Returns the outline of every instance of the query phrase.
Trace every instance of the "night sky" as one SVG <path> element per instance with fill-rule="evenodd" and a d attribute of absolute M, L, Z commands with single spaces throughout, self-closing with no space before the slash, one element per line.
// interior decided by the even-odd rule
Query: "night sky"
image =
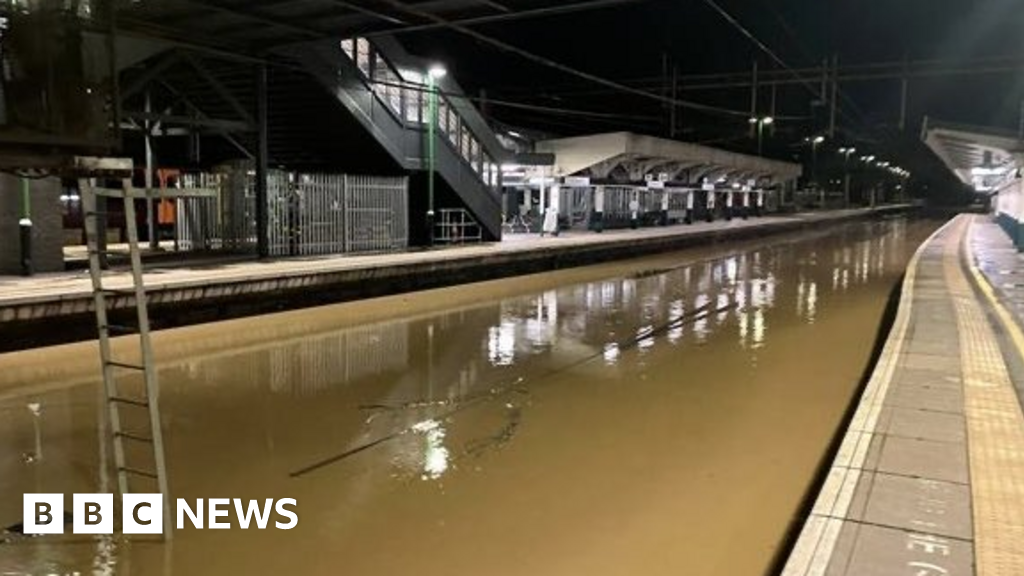
<path fill-rule="evenodd" d="M 903 60 L 942 59 L 960 62 L 970 58 L 1024 54 L 1024 4 L 1019 0 L 903 0 L 892 2 L 861 0 L 717 0 L 721 6 L 792 68 L 820 65 L 823 59 L 837 54 L 841 65 Z M 682 74 L 749 71 L 756 57 L 763 69 L 778 66 L 703 0 L 652 0 L 644 2 L 561 16 L 477 26 L 475 30 L 569 66 L 630 85 L 645 78 L 652 89 L 659 85 L 666 57 Z M 410 51 L 445 63 L 464 88 L 475 94 L 484 89 L 490 99 L 596 113 L 593 118 L 492 106 L 493 118 L 511 125 L 536 128 L 560 135 L 624 129 L 660 135 L 667 131 L 667 111 L 661 103 L 608 89 L 503 52 L 453 31 L 432 31 L 401 36 Z M 1016 128 L 1024 87 L 1024 69 L 1014 74 L 954 77 L 911 81 L 909 132 L 918 132 L 925 114 L 944 120 Z M 841 137 L 851 142 L 885 140 L 898 122 L 899 84 L 895 80 L 845 84 L 839 122 Z M 712 142 L 739 149 L 750 146 L 746 119 L 682 111 L 682 139 Z M 821 109 L 816 120 L 782 121 L 768 146 L 772 155 L 786 157 L 793 143 L 822 129 Z M 738 110 L 750 110 L 750 89 L 683 92 L 681 98 Z M 780 89 L 777 114 L 799 117 L 812 116 L 811 93 L 801 85 Z M 504 4 L 521 8 L 552 3 L 509 1 Z M 768 112 L 768 90 L 762 90 L 761 108 Z"/>

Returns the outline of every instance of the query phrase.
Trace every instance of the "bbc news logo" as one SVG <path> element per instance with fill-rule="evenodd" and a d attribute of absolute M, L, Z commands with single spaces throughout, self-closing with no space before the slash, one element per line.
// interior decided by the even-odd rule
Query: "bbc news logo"
<path fill-rule="evenodd" d="M 272 526 L 277 529 L 290 530 L 297 526 L 296 500 L 291 498 L 244 501 L 240 499 L 211 498 L 195 500 L 194 506 L 184 499 L 176 500 L 176 529 L 184 529 L 188 524 L 197 529 L 230 529 L 234 527 L 230 521 L 232 507 L 240 528 L 249 529 L 251 525 L 261 530 Z M 164 521 L 163 496 L 159 494 L 140 494 L 122 494 L 121 532 L 126 535 L 163 533 Z M 23 532 L 28 535 L 63 534 L 65 529 L 64 495 L 57 493 L 43 494 L 24 494 L 23 507 Z M 113 494 L 73 494 L 72 534 L 114 534 L 115 511 Z M 272 515 L 276 520 L 271 523 Z"/>

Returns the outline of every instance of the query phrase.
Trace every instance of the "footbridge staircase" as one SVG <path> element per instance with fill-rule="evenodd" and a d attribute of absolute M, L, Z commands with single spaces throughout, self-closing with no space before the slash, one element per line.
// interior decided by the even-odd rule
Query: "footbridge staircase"
<path fill-rule="evenodd" d="M 502 211 L 500 192 L 501 164 L 508 161 L 513 154 L 504 149 L 480 113 L 455 82 L 448 77 L 438 78 L 432 84 L 428 76 L 429 63 L 407 53 L 397 40 L 389 36 L 376 36 L 371 39 L 324 40 L 287 46 L 282 52 L 326 88 L 380 144 L 399 165 L 422 176 L 429 170 L 429 124 L 431 120 L 431 94 L 436 98 L 436 112 L 434 169 L 439 188 L 443 180 L 462 206 L 444 205 L 444 199 L 435 208 L 464 208 L 477 221 L 486 239 L 499 239 L 501 235 Z M 423 185 L 413 188 L 414 201 L 413 214 L 425 214 L 426 178 L 413 178 Z"/>

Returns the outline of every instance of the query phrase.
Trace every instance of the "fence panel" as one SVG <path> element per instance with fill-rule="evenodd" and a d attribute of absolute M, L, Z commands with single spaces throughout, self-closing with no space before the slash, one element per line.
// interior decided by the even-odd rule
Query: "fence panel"
<path fill-rule="evenodd" d="M 271 170 L 268 174 L 267 207 L 267 232 L 269 252 L 272 256 L 316 255 L 397 251 L 408 247 L 408 179 L 404 177 L 350 176 L 332 174 L 298 174 Z M 178 179 L 179 188 L 196 188 L 196 195 L 177 198 L 176 230 L 179 250 L 252 250 L 256 244 L 256 228 L 255 173 L 244 166 L 231 166 L 215 174 L 184 174 Z"/>
<path fill-rule="evenodd" d="M 345 252 L 384 252 L 402 250 L 408 246 L 408 178 L 402 177 L 345 176 Z"/>

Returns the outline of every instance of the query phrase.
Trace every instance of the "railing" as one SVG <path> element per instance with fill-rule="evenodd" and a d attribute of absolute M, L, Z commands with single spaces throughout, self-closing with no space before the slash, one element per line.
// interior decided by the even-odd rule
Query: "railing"
<path fill-rule="evenodd" d="M 342 51 L 355 65 L 376 98 L 397 122 L 407 129 L 425 130 L 430 119 L 430 93 L 432 88 L 424 82 L 423 74 L 408 71 L 400 73 L 367 38 L 354 38 L 341 41 Z M 469 128 L 468 124 L 458 112 L 451 99 L 437 91 L 437 127 L 440 140 L 450 147 L 455 154 L 472 169 L 482 183 L 490 187 L 496 187 L 499 183 L 500 167 L 486 150 L 478 136 Z"/>
<path fill-rule="evenodd" d="M 461 209 L 441 209 L 438 214 L 439 218 L 436 224 L 435 241 L 439 244 L 453 244 L 478 243 L 482 241 L 482 231 L 480 226 L 468 211 Z"/>

